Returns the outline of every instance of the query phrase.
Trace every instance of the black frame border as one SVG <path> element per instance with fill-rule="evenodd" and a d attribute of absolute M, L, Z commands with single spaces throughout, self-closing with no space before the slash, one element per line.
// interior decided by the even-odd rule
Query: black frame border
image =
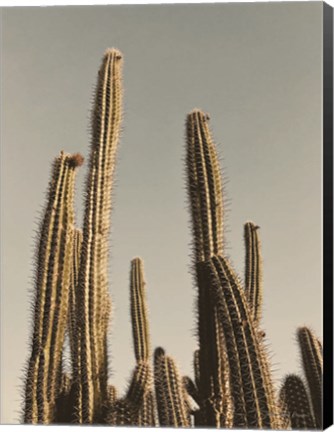
<path fill-rule="evenodd" d="M 326 3 L 323 3 L 323 291 L 323 324 L 324 342 L 323 346 L 324 362 L 323 397 L 323 428 L 325 429 L 333 424 L 333 8 Z"/>

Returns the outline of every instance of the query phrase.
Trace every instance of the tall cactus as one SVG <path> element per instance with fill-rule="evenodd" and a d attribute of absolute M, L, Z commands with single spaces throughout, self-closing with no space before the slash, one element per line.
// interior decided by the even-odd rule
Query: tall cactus
<path fill-rule="evenodd" d="M 86 203 L 83 230 L 78 287 L 78 351 L 80 369 L 76 369 L 74 379 L 78 386 L 77 399 L 77 422 L 82 423 L 91 423 L 100 421 L 102 402 L 107 396 L 107 382 L 108 376 L 107 359 L 107 332 L 110 309 L 110 301 L 108 289 L 108 259 L 111 201 L 111 193 L 116 153 L 120 132 L 122 109 L 122 86 L 121 79 L 122 57 L 119 51 L 112 49 L 106 51 L 99 71 L 92 123 L 92 139 L 87 182 Z"/>
<path fill-rule="evenodd" d="M 224 211 L 222 195 L 222 183 L 217 154 L 208 124 L 209 116 L 199 110 L 195 110 L 188 115 L 186 127 L 187 139 L 187 163 L 188 191 L 191 210 L 195 263 L 200 263 L 206 261 L 215 255 L 223 253 L 223 215 Z M 219 427 L 226 427 L 230 425 L 230 414 L 232 407 L 232 402 L 229 397 L 229 386 L 228 381 L 229 369 L 224 344 L 224 338 L 221 323 L 218 318 L 217 311 L 211 294 L 205 285 L 201 272 L 197 271 L 198 299 L 199 370 L 199 391 L 203 402 L 200 415 L 202 426 L 208 425 Z"/>
<path fill-rule="evenodd" d="M 62 152 L 54 163 L 43 222 L 41 226 L 37 262 L 34 320 L 34 326 L 30 360 L 28 368 L 25 395 L 25 423 L 39 423 L 48 424 L 54 420 L 53 415 L 56 399 L 60 391 L 59 385 L 62 373 L 61 366 L 63 342 L 67 320 L 68 301 L 70 281 L 70 265 L 72 258 L 72 252 L 74 221 L 73 199 L 74 195 L 74 184 L 76 168 L 82 164 L 83 158 L 79 155 L 69 155 Z"/>
<path fill-rule="evenodd" d="M 258 227 L 250 221 L 243 226 L 246 251 L 245 280 L 244 288 L 226 256 L 224 245 L 224 221 L 223 186 L 217 154 L 208 123 L 209 116 L 197 109 L 186 116 L 188 193 L 191 211 L 194 253 L 193 261 L 198 291 L 197 303 L 198 345 L 194 355 L 194 381 L 189 377 L 181 377 L 175 362 L 162 348 L 156 348 L 154 358 L 154 388 L 143 262 L 139 257 L 131 260 L 130 283 L 131 320 L 136 364 L 126 394 L 119 398 L 117 390 L 108 380 L 107 332 L 111 309 L 108 282 L 109 241 L 112 187 L 122 114 L 122 56 L 117 49 L 107 49 L 99 71 L 92 121 L 92 133 L 88 175 L 86 180 L 85 209 L 82 229 L 76 228 L 73 206 L 75 172 L 84 160 L 79 154 L 69 155 L 62 152 L 54 163 L 45 213 L 40 232 L 35 284 L 36 292 L 31 352 L 26 379 L 24 422 L 37 424 L 64 423 L 125 425 L 189 427 L 193 425 L 220 428 L 256 428 L 321 427 L 322 355 L 321 343 L 306 326 L 297 331 L 310 398 L 301 378 L 290 374 L 282 388 L 279 402 L 276 398 L 260 325 L 262 302 L 262 261 Z M 68 335 L 72 369 L 70 373 L 63 369 L 66 330 Z"/>
<path fill-rule="evenodd" d="M 199 292 L 199 337 L 200 393 L 203 401 L 209 401 L 204 416 L 207 424 L 219 427 L 231 425 L 231 413 L 233 408 L 233 426 L 247 428 L 280 427 L 279 414 L 277 407 L 267 359 L 257 329 L 257 324 L 260 307 L 261 283 L 261 267 L 258 241 L 253 224 L 246 224 L 246 276 L 248 297 L 247 301 L 239 280 L 224 255 L 223 240 L 223 208 L 222 189 L 217 155 L 208 126 L 208 116 L 196 109 L 187 117 L 187 163 L 189 196 L 192 214 L 197 281 Z"/>

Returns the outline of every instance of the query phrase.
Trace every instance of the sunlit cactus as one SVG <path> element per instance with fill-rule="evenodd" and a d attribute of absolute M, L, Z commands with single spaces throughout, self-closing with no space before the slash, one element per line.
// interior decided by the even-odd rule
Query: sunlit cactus
<path fill-rule="evenodd" d="M 74 184 L 76 168 L 82 164 L 83 158 L 79 155 L 69 155 L 62 152 L 54 163 L 44 216 L 41 226 L 38 250 L 35 286 L 34 328 L 32 339 L 31 354 L 27 374 L 25 397 L 24 422 L 48 424 L 54 421 L 54 412 L 56 400 L 61 391 L 60 385 L 62 378 L 62 352 L 67 318 L 69 291 L 71 276 L 71 265 L 73 252 L 74 218 L 73 200 L 74 196 Z"/>
<path fill-rule="evenodd" d="M 121 78 L 122 56 L 118 50 L 112 49 L 106 51 L 99 71 L 94 109 L 93 108 L 91 150 L 89 162 L 89 172 L 86 184 L 86 198 L 79 272 L 78 277 L 78 353 L 80 368 L 73 371 L 78 373 L 73 377 L 78 387 L 77 396 L 77 422 L 86 423 L 100 422 L 102 402 L 107 396 L 108 367 L 107 362 L 107 334 L 110 309 L 110 300 L 108 288 L 108 271 L 111 194 L 116 154 L 120 133 L 122 110 L 122 82 Z"/>
<path fill-rule="evenodd" d="M 133 372 L 127 392 L 123 398 L 117 399 L 114 389 L 109 397 L 109 405 L 106 412 L 106 423 L 114 425 L 123 425 L 156 426 L 156 421 L 155 404 L 153 396 L 151 357 L 148 319 L 145 286 L 143 263 L 140 258 L 136 258 L 131 261 L 130 280 L 130 289 L 131 319 L 136 366 Z"/>
<path fill-rule="evenodd" d="M 286 429 L 290 427 L 311 428 L 322 427 L 322 345 L 307 327 L 297 330 L 307 388 L 298 376 L 289 374 L 281 390 L 279 399 L 274 386 L 261 324 L 263 287 L 261 248 L 257 225 L 252 222 L 244 223 L 244 235 L 246 252 L 244 285 L 236 273 L 226 253 L 224 239 L 224 215 L 223 182 L 216 149 L 209 126 L 209 116 L 196 108 L 186 119 L 186 158 L 187 186 L 192 225 L 194 282 L 197 290 L 197 347 L 194 354 L 194 376 L 181 376 L 175 360 L 161 348 L 156 348 L 152 359 L 143 259 L 135 258 L 131 261 L 130 278 L 130 309 L 134 355 L 134 365 L 127 390 L 122 396 L 111 381 L 114 377 L 109 375 L 108 339 L 111 303 L 108 273 L 111 202 L 116 156 L 122 120 L 122 55 L 117 49 L 108 49 L 104 54 L 98 76 L 92 119 L 92 135 L 86 182 L 84 215 L 82 228 L 76 223 L 73 206 L 75 171 L 83 162 L 82 156 L 62 153 L 54 162 L 43 221 L 41 225 L 36 266 L 33 330 L 25 387 L 23 423 L 38 424 L 108 424 L 114 426 L 149 426 Z"/>

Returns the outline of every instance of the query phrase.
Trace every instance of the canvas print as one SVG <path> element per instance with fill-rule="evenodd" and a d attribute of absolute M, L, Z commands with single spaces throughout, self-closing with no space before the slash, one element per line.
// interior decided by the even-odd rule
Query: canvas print
<path fill-rule="evenodd" d="M 239 429 L 310 430 L 323 428 L 323 292 L 322 269 L 323 24 L 324 3 L 318 2 L 256 4 L 141 5 L 3 9 L 2 108 L 3 112 L 2 159 L 1 423 L 28 424 L 58 424 Z"/>

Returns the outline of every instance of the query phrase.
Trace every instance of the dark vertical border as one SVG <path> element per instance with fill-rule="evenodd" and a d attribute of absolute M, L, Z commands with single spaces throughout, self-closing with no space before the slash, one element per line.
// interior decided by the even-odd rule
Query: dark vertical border
<path fill-rule="evenodd" d="M 323 261 L 324 293 L 323 297 L 324 305 L 323 323 L 324 337 L 324 373 L 323 398 L 324 404 L 323 423 L 323 427 L 326 428 L 333 424 L 333 11 L 332 7 L 323 2 L 323 237 Z"/>

